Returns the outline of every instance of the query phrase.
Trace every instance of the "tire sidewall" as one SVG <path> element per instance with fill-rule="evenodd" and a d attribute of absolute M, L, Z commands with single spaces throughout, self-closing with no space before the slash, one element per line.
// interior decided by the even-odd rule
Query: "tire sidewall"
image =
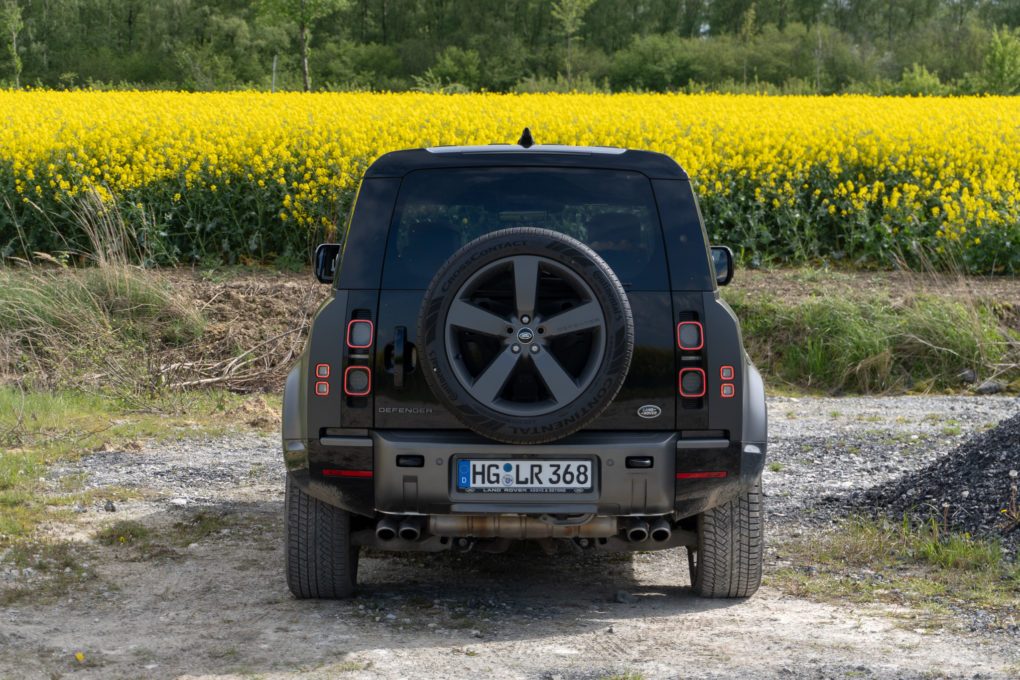
<path fill-rule="evenodd" d="M 612 269 L 591 249 L 576 239 L 550 230 L 530 228 L 511 228 L 490 233 L 468 243 L 447 260 L 433 279 L 425 296 L 418 324 L 418 334 L 425 378 L 435 395 L 461 422 L 474 431 L 490 438 L 511 443 L 538 443 L 556 440 L 580 429 L 600 415 L 616 396 L 628 371 L 633 351 L 633 321 L 626 293 Z M 456 377 L 446 352 L 445 323 L 449 309 L 458 291 L 480 267 L 517 255 L 531 255 L 547 258 L 570 268 L 591 288 L 606 320 L 605 353 L 592 381 L 577 399 L 547 414 L 536 416 L 514 416 L 501 413 L 476 400 Z"/>

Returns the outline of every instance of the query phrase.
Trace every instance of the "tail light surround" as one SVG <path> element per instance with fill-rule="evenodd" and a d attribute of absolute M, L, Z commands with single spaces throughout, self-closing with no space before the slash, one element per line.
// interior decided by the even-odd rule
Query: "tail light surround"
<path fill-rule="evenodd" d="M 699 398 L 705 396 L 707 383 L 705 371 L 701 368 L 685 368 L 680 371 L 678 383 L 679 391 L 681 396 L 687 398 Z M 685 382 L 689 383 L 685 388 Z M 697 379 L 696 383 L 693 381 Z"/>
<path fill-rule="evenodd" d="M 372 382 L 371 369 L 364 366 L 348 366 L 344 373 L 344 393 L 350 397 L 359 397 L 366 396 L 371 392 Z"/>
<path fill-rule="evenodd" d="M 701 350 L 704 346 L 704 331 L 701 322 L 695 321 L 682 321 L 677 324 L 677 345 L 681 350 L 692 351 Z"/>
<path fill-rule="evenodd" d="M 348 348 L 353 349 L 365 349 L 370 348 L 374 340 L 374 325 L 371 320 L 361 319 L 353 319 L 348 324 L 346 332 L 346 343 Z"/>

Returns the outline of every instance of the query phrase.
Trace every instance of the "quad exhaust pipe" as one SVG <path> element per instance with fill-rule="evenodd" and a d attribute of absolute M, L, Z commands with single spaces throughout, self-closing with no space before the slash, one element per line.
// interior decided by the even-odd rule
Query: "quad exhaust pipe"
<path fill-rule="evenodd" d="M 401 539 L 408 541 L 417 541 L 421 536 L 421 522 L 415 518 L 406 518 L 400 523 L 398 532 Z"/>
<path fill-rule="evenodd" d="M 378 521 L 375 532 L 377 538 L 382 541 L 389 541 L 398 537 L 403 540 L 410 541 L 416 541 L 420 539 L 422 532 L 422 523 L 420 519 L 411 517 L 403 518 L 386 517 Z"/>
<path fill-rule="evenodd" d="M 672 530 L 669 521 L 664 517 L 658 517 L 651 523 L 650 530 L 650 535 L 653 541 L 661 543 L 669 541 L 672 535 Z"/>
<path fill-rule="evenodd" d="M 398 534 L 399 527 L 397 523 L 394 519 L 387 517 L 378 522 L 375 533 L 377 538 L 380 540 L 385 541 L 393 540 Z"/>
<path fill-rule="evenodd" d="M 432 515 L 427 518 L 428 534 L 439 536 L 482 538 L 530 539 L 555 538 L 571 538 L 581 540 L 610 537 L 617 534 L 620 526 L 616 517 L 597 516 L 578 524 L 563 524 L 549 523 L 534 517 L 511 515 Z M 425 517 L 385 517 L 376 524 L 375 535 L 381 541 L 390 541 L 399 538 L 405 541 L 419 541 L 425 530 Z M 651 539 L 658 543 L 668 542 L 672 536 L 672 526 L 666 517 L 649 518 L 633 518 L 623 526 L 627 541 L 640 543 Z"/>
<path fill-rule="evenodd" d="M 626 530 L 627 539 L 632 542 L 642 542 L 648 539 L 649 535 L 649 527 L 648 522 L 642 519 L 636 519 L 631 521 Z"/>

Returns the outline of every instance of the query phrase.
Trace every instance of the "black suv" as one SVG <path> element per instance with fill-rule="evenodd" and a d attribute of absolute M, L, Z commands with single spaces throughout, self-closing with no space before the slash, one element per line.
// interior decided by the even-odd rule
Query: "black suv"
<path fill-rule="evenodd" d="M 590 550 L 643 550 L 686 547 L 694 592 L 711 597 L 747 597 L 759 588 L 762 560 L 761 474 L 766 450 L 766 408 L 762 378 L 743 350 L 738 320 L 717 292 L 733 276 L 730 250 L 710 247 L 688 175 L 671 159 L 658 153 L 622 149 L 531 145 L 527 133 L 519 145 L 414 149 L 385 154 L 365 172 L 343 245 L 323 244 L 316 252 L 316 277 L 334 288 L 315 316 L 306 349 L 285 383 L 282 434 L 286 468 L 286 571 L 289 587 L 297 597 L 342 598 L 354 592 L 360 547 L 390 550 L 506 550 L 514 540 L 536 540 L 553 553 L 562 540 Z"/>

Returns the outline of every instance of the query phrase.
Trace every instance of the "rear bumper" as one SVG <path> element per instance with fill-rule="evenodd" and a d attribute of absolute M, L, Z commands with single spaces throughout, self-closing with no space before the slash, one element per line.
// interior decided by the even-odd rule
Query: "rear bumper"
<path fill-rule="evenodd" d="M 676 432 L 582 432 L 549 445 L 527 446 L 500 444 L 465 431 L 413 431 L 381 430 L 363 434 L 326 437 L 313 441 L 284 441 L 290 474 L 308 493 L 324 501 L 371 518 L 379 513 L 410 515 L 515 513 L 520 514 L 639 516 L 670 514 L 678 520 L 727 502 L 752 486 L 763 471 L 766 442 L 734 442 L 727 439 L 690 438 Z M 457 459 L 464 458 L 588 458 L 594 462 L 595 490 L 586 494 L 496 495 L 457 492 L 453 477 Z M 632 467 L 635 458 L 652 462 L 650 467 Z"/>

